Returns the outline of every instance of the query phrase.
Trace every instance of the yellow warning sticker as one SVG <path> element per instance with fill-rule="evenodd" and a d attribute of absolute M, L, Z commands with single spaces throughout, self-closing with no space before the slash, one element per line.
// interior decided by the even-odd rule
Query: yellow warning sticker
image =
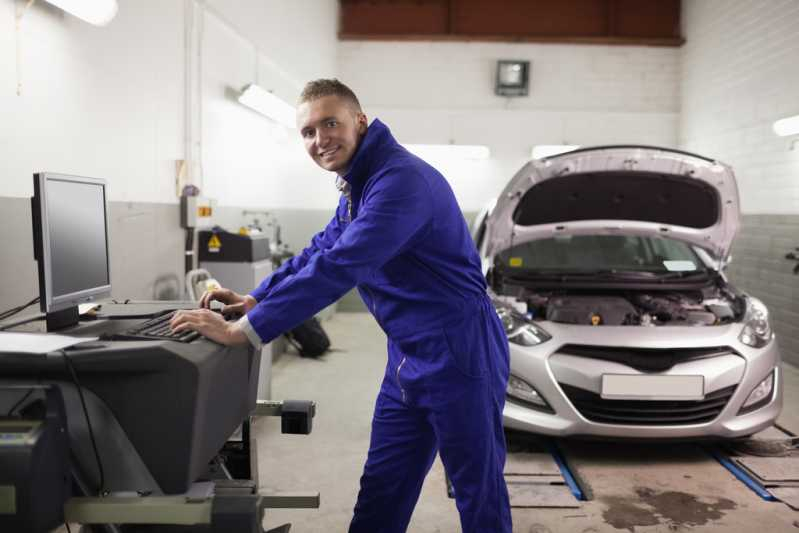
<path fill-rule="evenodd" d="M 509 261 L 509 265 L 512 267 L 521 267 L 523 264 L 523 259 L 520 257 L 511 257 Z"/>
<path fill-rule="evenodd" d="M 212 234 L 208 241 L 208 253 L 219 253 L 221 246 L 221 242 L 219 238 L 216 234 Z"/>

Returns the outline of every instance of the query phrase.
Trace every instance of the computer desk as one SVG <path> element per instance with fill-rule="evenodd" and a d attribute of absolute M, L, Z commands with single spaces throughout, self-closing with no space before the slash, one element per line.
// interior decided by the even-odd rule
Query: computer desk
<path fill-rule="evenodd" d="M 126 494 L 149 498 L 197 492 L 196 481 L 207 474 L 210 462 L 224 446 L 236 429 L 244 422 L 248 428 L 251 415 L 281 415 L 281 402 L 256 402 L 260 355 L 251 345 L 227 347 L 203 338 L 187 343 L 162 340 L 134 341 L 103 340 L 143 322 L 144 318 L 128 318 L 124 315 L 142 316 L 169 309 L 195 307 L 191 302 L 133 302 L 123 305 L 104 305 L 96 318 L 57 333 L 81 337 L 100 337 L 99 341 L 43 355 L 0 351 L 0 386 L 23 386 L 27 384 L 58 384 L 64 397 L 74 478 L 85 497 L 95 496 L 100 488 L 100 474 L 79 395 L 65 360 L 67 356 L 79 379 L 104 472 L 104 490 L 112 494 Z M 318 507 L 319 494 L 293 495 L 283 502 L 273 497 L 263 506 Z M 21 325 L 8 331 L 42 331 L 44 321 Z M 95 498 L 91 504 L 103 503 Z M 249 441 L 243 444 L 249 452 Z"/>

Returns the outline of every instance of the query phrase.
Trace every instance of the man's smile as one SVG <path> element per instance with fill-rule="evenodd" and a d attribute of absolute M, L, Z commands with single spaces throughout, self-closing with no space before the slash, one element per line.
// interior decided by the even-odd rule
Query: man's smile
<path fill-rule="evenodd" d="M 329 149 L 325 151 L 319 153 L 319 157 L 323 159 L 330 159 L 337 154 L 337 153 L 341 146 L 337 146 L 337 147 Z"/>

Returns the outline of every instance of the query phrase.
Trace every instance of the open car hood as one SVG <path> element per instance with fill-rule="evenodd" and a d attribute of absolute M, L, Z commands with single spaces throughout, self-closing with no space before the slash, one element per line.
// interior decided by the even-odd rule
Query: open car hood
<path fill-rule="evenodd" d="M 727 258 L 740 223 L 740 211 L 737 186 L 732 169 L 728 165 L 693 154 L 663 148 L 640 146 L 609 146 L 583 149 L 529 162 L 515 175 L 502 192 L 486 221 L 485 252 L 489 258 L 516 244 L 563 235 L 584 235 L 588 234 L 662 236 L 690 243 L 706 251 L 721 269 Z"/>

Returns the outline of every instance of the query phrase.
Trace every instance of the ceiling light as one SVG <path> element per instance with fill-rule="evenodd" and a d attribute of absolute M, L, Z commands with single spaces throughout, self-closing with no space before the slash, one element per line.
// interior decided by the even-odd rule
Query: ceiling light
<path fill-rule="evenodd" d="M 540 159 L 572 151 L 581 147 L 578 145 L 537 145 L 532 148 L 531 155 L 532 159 Z"/>
<path fill-rule="evenodd" d="M 105 26 L 116 16 L 118 9 L 117 0 L 45 0 L 49 3 L 88 23 L 98 26 Z"/>
<path fill-rule="evenodd" d="M 529 61 L 519 61 L 499 60 L 497 63 L 497 68 L 495 90 L 495 94 L 502 96 L 528 96 Z"/>
<path fill-rule="evenodd" d="M 281 124 L 289 128 L 296 128 L 296 112 L 295 108 L 278 97 L 255 84 L 251 84 L 246 86 L 238 98 L 240 103 Z"/>
<path fill-rule="evenodd" d="M 799 115 L 796 115 L 778 120 L 774 122 L 773 127 L 774 132 L 779 136 L 787 136 L 799 134 Z"/>
<path fill-rule="evenodd" d="M 449 158 L 479 160 L 484 160 L 490 158 L 490 151 L 488 147 L 483 145 L 434 144 L 404 144 L 403 146 L 411 152 L 424 159 L 428 158 L 433 159 Z"/>

